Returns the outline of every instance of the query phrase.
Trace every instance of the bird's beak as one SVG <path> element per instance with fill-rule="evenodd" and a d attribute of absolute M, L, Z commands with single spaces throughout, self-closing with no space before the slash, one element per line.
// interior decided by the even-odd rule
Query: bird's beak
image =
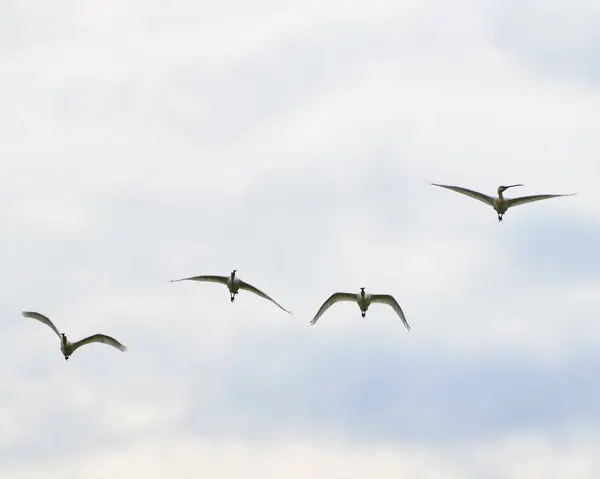
<path fill-rule="evenodd" d="M 520 186 L 525 186 L 522 184 L 515 184 L 513 185 L 505 186 L 504 190 L 505 188 L 505 190 L 510 188 Z"/>

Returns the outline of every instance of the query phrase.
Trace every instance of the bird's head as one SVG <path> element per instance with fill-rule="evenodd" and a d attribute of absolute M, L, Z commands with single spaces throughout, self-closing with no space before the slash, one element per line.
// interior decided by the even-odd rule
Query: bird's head
<path fill-rule="evenodd" d="M 237 271 L 237 270 L 234 269 L 231 274 L 232 277 L 234 277 Z"/>
<path fill-rule="evenodd" d="M 360 288 L 361 292 L 361 296 L 363 296 L 364 298 L 365 292 L 365 287 L 362 287 Z"/>
<path fill-rule="evenodd" d="M 510 188 L 520 186 L 525 186 L 522 184 L 513 184 L 515 185 L 502 186 L 504 185 L 499 186 L 497 191 L 498 193 L 498 195 L 500 195 L 506 190 Z"/>

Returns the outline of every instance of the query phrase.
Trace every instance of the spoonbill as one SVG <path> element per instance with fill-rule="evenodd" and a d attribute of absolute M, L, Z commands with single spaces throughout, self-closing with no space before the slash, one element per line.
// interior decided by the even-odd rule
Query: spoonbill
<path fill-rule="evenodd" d="M 321 316 L 335 303 L 343 301 L 349 301 L 357 303 L 361 311 L 362 317 L 364 318 L 369 307 L 373 303 L 382 303 L 391 306 L 400 318 L 407 330 L 411 329 L 400 306 L 393 296 L 386 294 L 371 294 L 365 292 L 365 287 L 361 287 L 360 292 L 356 294 L 341 292 L 337 292 L 331 295 L 322 305 L 310 323 L 313 326 Z"/>
<path fill-rule="evenodd" d="M 259 296 L 272 302 L 285 312 L 292 314 L 291 312 L 286 309 L 265 293 L 257 288 L 245 282 L 238 277 L 236 275 L 237 270 L 233 270 L 229 276 L 204 275 L 185 278 L 175 280 L 171 280 L 171 282 L 176 282 L 189 280 L 196 281 L 219 283 L 226 285 L 230 293 L 230 298 L 231 302 L 234 302 L 236 293 L 237 295 L 240 289 L 249 291 Z"/>
<path fill-rule="evenodd" d="M 577 193 L 565 194 L 545 194 L 528 196 L 513 198 L 503 198 L 503 192 L 508 189 L 519 186 L 525 186 L 522 184 L 517 184 L 505 186 L 499 186 L 497 190 L 498 197 L 494 198 L 473 190 L 457 186 L 438 184 L 431 182 L 432 185 L 444 188 L 469 196 L 493 207 L 498 215 L 498 222 L 503 222 L 503 216 L 510 207 L 546 199 L 564 196 L 571 196 Z"/>
<path fill-rule="evenodd" d="M 109 345 L 124 352 L 128 349 L 117 340 L 109 336 L 102 334 L 96 334 L 80 340 L 76 342 L 69 341 L 64 333 L 60 333 L 52 321 L 46 315 L 31 311 L 23 311 L 22 314 L 24 317 L 36 319 L 50 327 L 57 335 L 61 341 L 61 351 L 67 361 L 76 349 L 84 345 L 94 343 L 101 343 Z"/>

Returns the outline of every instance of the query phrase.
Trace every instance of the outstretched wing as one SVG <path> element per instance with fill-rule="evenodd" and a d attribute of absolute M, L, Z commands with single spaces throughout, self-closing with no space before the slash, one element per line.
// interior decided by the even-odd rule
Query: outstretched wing
<path fill-rule="evenodd" d="M 356 295 L 351 293 L 338 292 L 331 295 L 322 305 L 314 317 L 310 322 L 311 325 L 314 325 L 317 321 L 325 312 L 328 309 L 334 304 L 341 301 L 349 301 L 356 302 Z"/>
<path fill-rule="evenodd" d="M 473 198 L 478 200 L 488 205 L 493 206 L 494 198 L 476 191 L 461 187 L 456 186 L 446 185 L 431 183 L 432 185 L 437 186 L 451 190 Z"/>
<path fill-rule="evenodd" d="M 407 330 L 411 329 L 402 310 L 400 306 L 393 296 L 389 295 L 373 294 L 371 298 L 372 298 L 372 303 L 381 303 L 386 304 L 392 307 L 402 321 Z"/>
<path fill-rule="evenodd" d="M 577 193 L 572 193 L 570 194 L 548 194 L 527 196 L 523 197 L 511 198 L 506 199 L 509 207 L 515 206 L 528 203 L 537 201 L 547 199 L 564 196 L 572 196 Z"/>
<path fill-rule="evenodd" d="M 291 314 L 293 314 L 286 309 L 265 293 L 257 288 L 243 281 L 238 278 L 239 282 L 239 288 L 245 290 L 249 291 L 259 296 L 272 302 L 278 306 L 282 310 Z"/>
<path fill-rule="evenodd" d="M 42 314 L 36 312 L 28 311 L 23 311 L 22 314 L 25 317 L 36 319 L 50 327 L 56 334 L 60 339 L 61 337 L 60 333 L 54 324 L 49 318 Z"/>
<path fill-rule="evenodd" d="M 102 334 L 93 335 L 73 343 L 72 342 L 73 351 L 84 345 L 94 343 L 101 343 L 109 345 L 122 351 L 126 351 L 128 348 L 115 339 L 109 336 Z"/>
<path fill-rule="evenodd" d="M 176 282 L 189 280 L 207 282 L 219 283 L 223 284 L 227 284 L 228 277 L 212 275 L 203 275 L 201 276 L 197 276 L 184 278 L 175 280 L 171 280 L 171 282 Z"/>

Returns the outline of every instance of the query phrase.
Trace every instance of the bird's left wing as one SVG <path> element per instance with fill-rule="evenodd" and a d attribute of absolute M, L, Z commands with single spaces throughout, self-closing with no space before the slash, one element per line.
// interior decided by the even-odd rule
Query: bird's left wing
<path fill-rule="evenodd" d="M 272 302 L 285 312 L 292 314 L 292 312 L 286 309 L 265 293 L 257 288 L 239 279 L 239 288 L 245 290 L 249 291 L 259 296 Z"/>
<path fill-rule="evenodd" d="M 506 199 L 509 207 L 515 206 L 528 203 L 537 201 L 547 199 L 564 196 L 572 196 L 576 194 L 575 192 L 570 194 L 547 194 L 527 196 L 523 197 L 511 198 Z"/>
<path fill-rule="evenodd" d="M 401 319 L 407 330 L 411 329 L 402 310 L 400 306 L 393 296 L 389 295 L 373 294 L 371 298 L 373 303 L 381 303 L 386 304 L 392 307 L 397 314 Z"/>
<path fill-rule="evenodd" d="M 109 336 L 102 334 L 96 334 L 73 343 L 73 351 L 80 347 L 87 344 L 96 343 L 101 343 L 109 345 L 122 351 L 126 351 L 128 348 L 115 339 Z"/>

